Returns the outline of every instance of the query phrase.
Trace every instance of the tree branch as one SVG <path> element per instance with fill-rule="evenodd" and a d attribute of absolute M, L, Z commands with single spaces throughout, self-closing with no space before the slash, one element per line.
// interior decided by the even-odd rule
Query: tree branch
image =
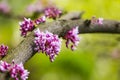
<path fill-rule="evenodd" d="M 120 23 L 119 21 L 109 20 L 104 20 L 102 25 L 87 23 L 86 24 L 86 20 L 79 19 L 77 20 L 59 20 L 52 22 L 39 25 L 38 29 L 39 28 L 42 32 L 43 31 L 47 30 L 55 34 L 59 35 L 59 37 L 63 37 L 67 31 L 76 26 L 79 26 L 79 32 L 80 34 L 85 33 L 113 33 L 120 34 Z M 28 60 L 34 55 L 35 55 L 36 51 L 34 51 L 34 47 L 35 45 L 33 41 L 34 41 L 34 32 L 35 31 L 31 32 L 32 33 L 28 35 L 17 47 L 13 49 L 9 52 L 8 51 L 8 55 L 3 58 L 2 60 L 6 61 L 10 63 L 11 63 L 14 58 L 15 63 L 19 63 L 18 64 L 22 62 L 23 63 L 24 63 Z M 5 74 L 0 73 L 0 80 L 4 80 Z"/>

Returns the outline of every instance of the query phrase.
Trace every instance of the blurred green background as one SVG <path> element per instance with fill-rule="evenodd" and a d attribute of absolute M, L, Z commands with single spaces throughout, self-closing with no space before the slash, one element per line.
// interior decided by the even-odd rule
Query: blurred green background
<path fill-rule="evenodd" d="M 72 50 L 66 48 L 63 39 L 62 49 L 59 55 L 52 64 L 44 54 L 37 54 L 30 59 L 25 65 L 25 68 L 29 70 L 30 72 L 29 79 L 27 80 L 120 80 L 120 35 L 118 34 L 80 34 L 81 40 L 78 47 L 76 51 L 70 51 Z M 120 0 L 38 0 L 43 2 L 42 5 L 46 5 L 50 3 L 54 3 L 60 8 L 61 8 L 66 11 L 85 11 L 85 13 L 82 17 L 84 18 L 82 19 L 89 19 L 93 16 L 100 17 L 106 18 L 104 19 L 120 20 L 120 12 L 119 14 L 120 6 Z M 13 48 L 17 46 L 23 39 L 20 35 L 19 26 L 18 22 L 22 20 L 20 20 L 11 18 L 4 16 L 0 14 L 0 44 L 5 43 L 3 44 L 9 45 L 10 48 Z M 26 15 L 25 10 L 27 6 L 31 4 L 36 2 L 36 0 L 6 0 L 11 7 L 12 13 L 14 15 Z"/>

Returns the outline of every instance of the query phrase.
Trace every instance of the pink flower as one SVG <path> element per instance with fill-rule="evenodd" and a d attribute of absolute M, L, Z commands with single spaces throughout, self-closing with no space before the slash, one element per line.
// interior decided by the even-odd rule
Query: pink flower
<path fill-rule="evenodd" d="M 103 24 L 103 18 L 98 18 L 97 23 L 99 24 Z"/>
<path fill-rule="evenodd" d="M 0 61 L 0 71 L 3 72 L 8 72 L 10 75 L 10 77 L 16 80 L 20 80 L 18 79 L 23 80 L 29 79 L 28 78 L 29 72 L 28 71 L 24 69 L 24 67 L 22 63 L 18 64 L 15 64 L 13 60 L 12 64 L 10 64 L 4 61 Z"/>
<path fill-rule="evenodd" d="M 11 65 L 4 61 L 0 61 L 0 71 L 4 72 L 9 71 Z"/>
<path fill-rule="evenodd" d="M 46 17 L 56 19 L 58 16 L 59 18 L 62 13 L 62 11 L 54 7 L 49 7 L 51 8 L 46 8 L 45 11 L 45 15 Z"/>
<path fill-rule="evenodd" d="M 79 31 L 78 33 L 78 27 L 74 27 L 74 28 L 70 30 L 65 34 L 66 46 L 68 49 L 68 45 L 71 44 L 71 50 L 75 50 L 77 45 L 78 45 L 78 44 L 80 40 L 80 39 L 78 35 Z"/>
<path fill-rule="evenodd" d="M 10 7 L 7 2 L 3 1 L 1 2 L 0 3 L 0 12 L 2 12 L 6 14 L 10 12 Z"/>
<path fill-rule="evenodd" d="M 30 18 L 26 19 L 28 18 L 24 18 L 24 21 L 20 22 L 19 22 L 21 34 L 21 36 L 25 37 L 26 36 L 28 31 L 32 31 L 34 28 L 34 23 L 33 22 Z"/>
<path fill-rule="evenodd" d="M 61 47 L 61 41 L 58 36 L 59 35 L 55 35 L 47 31 L 44 33 L 45 32 L 40 32 L 40 31 L 38 28 L 35 32 L 35 38 L 34 42 L 36 46 L 35 49 L 36 51 L 40 52 L 40 50 L 43 54 L 44 53 L 48 56 L 49 56 L 50 61 L 53 62 L 56 56 L 56 54 L 57 56 L 60 51 Z"/>
<path fill-rule="evenodd" d="M 93 24 L 103 24 L 103 18 L 99 18 L 97 19 L 96 17 L 92 17 L 91 22 Z"/>
<path fill-rule="evenodd" d="M 46 21 L 46 17 L 44 16 L 41 17 L 35 20 L 35 22 L 37 25 L 41 23 L 44 23 Z"/>
<path fill-rule="evenodd" d="M 24 68 L 22 63 L 18 64 L 20 65 L 16 64 L 12 67 L 10 71 L 10 75 L 13 79 L 18 80 L 19 80 L 20 77 L 21 80 L 25 80 L 28 79 L 29 72 L 26 70 Z"/>
<path fill-rule="evenodd" d="M 6 55 L 8 50 L 8 46 L 6 46 L 2 44 L 1 46 L 0 44 L 0 56 L 2 57 Z"/>
<path fill-rule="evenodd" d="M 26 11 L 30 13 L 32 13 L 39 12 L 43 10 L 43 5 L 39 2 L 40 3 L 36 2 L 38 3 L 31 4 L 28 6 L 27 7 Z"/>

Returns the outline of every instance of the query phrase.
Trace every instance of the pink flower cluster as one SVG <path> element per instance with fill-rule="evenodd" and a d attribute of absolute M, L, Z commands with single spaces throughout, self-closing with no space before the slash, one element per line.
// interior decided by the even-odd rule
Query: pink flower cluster
<path fill-rule="evenodd" d="M 29 72 L 28 71 L 24 69 L 24 67 L 22 63 L 18 64 L 15 64 L 13 61 L 12 64 L 10 64 L 4 61 L 0 61 L 0 71 L 3 72 L 8 72 L 10 74 L 11 78 L 15 79 L 16 80 L 20 80 L 18 79 L 24 80 L 28 79 Z"/>
<path fill-rule="evenodd" d="M 11 66 L 11 65 L 6 62 L 2 61 L 0 61 L 0 71 L 4 72 L 9 71 L 9 70 Z"/>
<path fill-rule="evenodd" d="M 21 31 L 21 36 L 26 37 L 28 31 L 29 32 L 29 31 L 33 31 L 33 29 L 35 28 L 35 24 L 37 24 L 37 25 L 41 23 L 44 23 L 46 21 L 46 17 L 45 16 L 43 16 L 39 18 L 34 21 L 33 21 L 29 18 L 27 19 L 27 18 L 24 18 L 24 21 L 21 22 L 19 22 L 19 24 L 21 28 L 20 28 L 20 31 Z M 35 24 L 34 24 L 35 23 Z"/>
<path fill-rule="evenodd" d="M 80 39 L 78 35 L 79 31 L 78 33 L 78 27 L 74 27 L 74 28 L 70 30 L 65 34 L 66 46 L 68 49 L 68 45 L 71 43 L 72 43 L 71 46 L 71 50 L 75 50 L 77 45 L 78 45 L 79 41 L 80 41 Z"/>
<path fill-rule="evenodd" d="M 92 17 L 91 22 L 93 24 L 103 24 L 103 18 L 99 18 L 97 19 L 96 17 Z"/>
<path fill-rule="evenodd" d="M 45 15 L 46 17 L 56 19 L 58 16 L 59 18 L 62 13 L 62 11 L 54 7 L 49 7 L 51 8 L 46 8 L 44 12 L 45 12 Z"/>
<path fill-rule="evenodd" d="M 28 32 L 33 31 L 34 27 L 35 29 L 35 23 L 37 25 L 41 23 L 44 23 L 46 21 L 46 17 L 55 19 L 60 16 L 60 14 L 63 12 L 54 7 L 50 7 L 52 8 L 46 8 L 45 11 L 45 16 L 43 16 L 39 18 L 34 21 L 33 22 L 30 18 L 26 19 L 28 18 L 24 18 L 24 21 L 20 22 L 19 22 L 21 34 L 21 36 L 26 37 L 27 33 Z"/>
<path fill-rule="evenodd" d="M 1 46 L 0 44 L 0 56 L 3 57 L 7 54 L 8 48 L 8 46 L 6 46 L 2 44 Z"/>
<path fill-rule="evenodd" d="M 20 27 L 21 35 L 21 36 L 25 37 L 26 36 L 28 31 L 32 31 L 34 28 L 34 23 L 33 22 L 30 18 L 26 19 L 28 18 L 24 18 L 24 21 L 20 22 L 19 23 L 19 24 L 21 28 Z"/>
<path fill-rule="evenodd" d="M 26 11 L 28 14 L 32 14 L 36 12 L 41 12 L 43 10 L 44 6 L 43 5 L 45 4 L 41 4 L 43 3 L 39 0 L 35 1 L 37 2 L 31 4 L 27 6 Z"/>
<path fill-rule="evenodd" d="M 0 12 L 2 12 L 6 14 L 10 12 L 10 7 L 6 1 L 1 1 L 0 4 Z"/>
<path fill-rule="evenodd" d="M 61 47 L 61 41 L 58 36 L 51 33 L 47 31 L 44 33 L 45 32 L 40 32 L 40 31 L 38 28 L 35 32 L 35 38 L 34 42 L 36 46 L 35 49 L 35 50 L 39 52 L 42 51 L 40 52 L 47 54 L 45 55 L 49 56 L 50 61 L 53 62 L 56 56 L 56 54 L 57 56 L 60 51 Z"/>
<path fill-rule="evenodd" d="M 35 22 L 37 25 L 41 23 L 44 23 L 46 21 L 46 17 L 44 16 L 41 17 L 35 20 Z"/>

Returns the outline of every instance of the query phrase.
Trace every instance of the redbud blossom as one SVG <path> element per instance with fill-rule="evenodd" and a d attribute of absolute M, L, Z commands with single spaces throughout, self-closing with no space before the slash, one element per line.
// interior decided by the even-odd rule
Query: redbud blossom
<path fill-rule="evenodd" d="M 41 17 L 35 20 L 35 22 L 37 25 L 41 23 L 44 23 L 46 21 L 46 17 L 44 16 Z"/>
<path fill-rule="evenodd" d="M 42 3 L 40 2 L 42 1 L 36 0 L 38 1 L 27 6 L 26 11 L 27 12 L 29 13 L 27 14 L 32 14 L 36 12 L 41 12 L 42 11 L 44 7 Z"/>
<path fill-rule="evenodd" d="M 79 31 L 78 33 L 78 27 L 75 27 L 70 30 L 65 34 L 66 46 L 68 49 L 68 45 L 71 44 L 71 50 L 75 50 L 77 45 L 78 45 L 78 44 L 80 40 L 79 36 L 78 35 Z"/>
<path fill-rule="evenodd" d="M 60 53 L 61 47 L 61 41 L 58 36 L 58 35 L 53 34 L 47 31 L 44 33 L 45 32 L 40 32 L 40 31 L 38 28 L 35 32 L 35 38 L 34 42 L 36 46 L 35 49 L 36 51 L 44 53 L 48 56 L 49 56 L 50 61 L 53 62 L 56 56 L 57 54 L 58 56 L 59 51 Z"/>
<path fill-rule="evenodd" d="M 0 71 L 3 72 L 9 71 L 11 65 L 4 61 L 0 61 Z"/>
<path fill-rule="evenodd" d="M 45 11 L 45 15 L 46 17 L 55 19 L 59 17 L 60 17 L 60 16 L 62 13 L 62 11 L 54 7 L 49 7 L 51 8 L 46 8 Z"/>
<path fill-rule="evenodd" d="M 28 77 L 29 72 L 26 70 L 24 68 L 22 63 L 18 64 L 20 65 L 16 64 L 12 67 L 10 71 L 10 75 L 13 79 L 18 80 L 19 80 L 20 77 L 21 80 L 25 80 L 29 78 Z"/>
<path fill-rule="evenodd" d="M 99 18 L 97 19 L 96 17 L 92 17 L 91 22 L 93 24 L 103 24 L 103 18 Z"/>
<path fill-rule="evenodd" d="M 1 46 L 0 44 L 0 56 L 2 57 L 6 55 L 8 50 L 8 46 L 6 46 L 2 44 Z"/>
<path fill-rule="evenodd" d="M 1 3 L 0 1 L 0 12 L 2 12 L 6 14 L 10 12 L 10 7 L 6 1 L 2 1 Z"/>
<path fill-rule="evenodd" d="M 28 18 L 24 18 L 24 21 L 20 22 L 19 22 L 21 34 L 21 36 L 25 37 L 26 36 L 28 31 L 32 31 L 34 28 L 34 23 L 33 22 L 30 18 L 26 19 Z"/>
<path fill-rule="evenodd" d="M 99 24 L 103 24 L 103 18 L 98 18 L 97 23 Z"/>
<path fill-rule="evenodd" d="M 10 77 L 16 80 L 20 80 L 18 79 L 23 80 L 29 79 L 28 78 L 29 72 L 28 71 L 24 69 L 24 67 L 22 63 L 18 64 L 15 64 L 13 61 L 12 64 L 10 64 L 4 61 L 0 61 L 0 71 L 6 73 L 6 72 L 9 73 Z"/>

